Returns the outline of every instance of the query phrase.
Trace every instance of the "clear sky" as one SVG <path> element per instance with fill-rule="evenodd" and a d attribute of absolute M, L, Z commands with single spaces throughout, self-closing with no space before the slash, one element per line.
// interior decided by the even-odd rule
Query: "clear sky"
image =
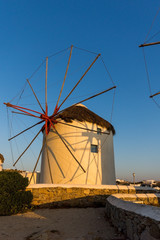
<path fill-rule="evenodd" d="M 13 98 L 17 93 L 23 87 L 27 77 L 29 77 L 45 57 L 72 45 L 102 54 L 105 63 L 117 87 L 116 91 L 114 109 L 112 121 L 116 131 L 114 142 L 116 173 L 117 178 L 132 179 L 132 173 L 135 172 L 137 180 L 148 179 L 155 179 L 160 180 L 160 110 L 149 97 L 150 94 L 147 79 L 142 51 L 137 45 L 143 43 L 151 24 L 160 5 L 160 1 L 156 0 L 121 0 L 81 0 L 77 1 L 73 0 L 45 0 L 22 0 L 0 0 L 0 79 L 1 83 L 0 112 L 1 129 L 0 146 L 0 152 L 5 156 L 5 162 L 4 167 L 8 168 L 12 166 L 10 146 L 7 140 L 9 135 L 9 130 L 7 120 L 7 114 L 6 107 L 2 104 Z M 151 86 L 155 91 L 159 91 L 160 78 L 159 61 L 160 46 L 156 46 L 146 50 L 146 54 L 150 77 Z M 91 93 L 111 87 L 112 85 L 108 77 L 106 81 L 102 77 L 101 68 L 99 62 L 95 68 L 101 75 L 99 78 L 91 72 L 90 79 L 83 83 L 81 87 Z M 113 93 L 106 97 L 100 98 L 86 105 L 100 115 L 110 121 L 110 117 Z M 149 35 L 149 38 L 160 29 L 160 13 L 154 23 L 152 30 Z M 34 164 L 30 158 L 27 162 L 24 156 L 23 163 L 24 169 L 31 170 Z M 54 78 L 54 91 L 59 89 Z M 72 63 L 80 64 L 82 59 L 82 55 L 79 60 Z M 152 40 L 158 40 L 158 35 L 154 39 Z M 87 54 L 94 59 L 95 56 Z M 56 100 L 56 94 L 52 93 Z M 22 145 L 22 150 L 26 145 Z"/>

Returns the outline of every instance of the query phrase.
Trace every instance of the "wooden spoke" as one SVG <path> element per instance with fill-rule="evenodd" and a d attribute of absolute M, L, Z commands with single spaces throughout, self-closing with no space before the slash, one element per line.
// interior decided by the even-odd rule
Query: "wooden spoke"
<path fill-rule="evenodd" d="M 106 90 L 96 94 L 83 100 L 72 105 L 73 106 L 74 106 L 81 103 L 89 100 L 100 95 L 105 93 L 117 87 L 115 86 L 112 87 Z M 64 109 L 56 113 L 54 116 L 56 116 L 67 109 L 67 108 Z"/>
<path fill-rule="evenodd" d="M 89 142 L 89 140 L 87 140 L 82 154 L 81 157 L 81 161 L 83 159 L 87 145 Z M 73 180 L 77 173 L 79 169 L 79 165 L 76 170 L 73 175 L 72 174 L 71 180 Z M 88 172 L 88 169 L 86 169 L 86 176 Z M 90 151 L 89 154 L 90 156 Z M 82 172 L 82 174 L 83 174 L 83 173 Z"/>
<path fill-rule="evenodd" d="M 28 116 L 31 116 L 29 114 L 25 113 L 18 112 L 12 111 L 12 113 L 17 114 Z"/>
<path fill-rule="evenodd" d="M 57 166 L 58 166 L 59 170 L 61 173 L 64 179 L 65 177 L 65 176 L 62 169 L 61 168 L 52 150 L 50 149 L 48 149 L 53 157 L 55 162 L 56 162 Z M 49 156 L 49 155 L 48 154 L 48 156 Z M 51 168 L 50 167 L 50 169 L 51 169 Z M 51 173 L 51 170 L 50 171 Z"/>
<path fill-rule="evenodd" d="M 64 78 L 63 82 L 59 96 L 56 106 L 58 107 L 59 102 L 63 89 L 66 78 L 68 71 L 69 66 L 72 53 L 73 46 L 72 44 L 70 51 L 70 53 L 67 66 Z"/>
<path fill-rule="evenodd" d="M 59 108 L 61 107 L 71 94 L 82 80 L 87 73 L 91 68 L 95 62 L 96 62 L 100 55 L 99 53 L 97 56 L 88 68 L 77 83 L 70 92 L 60 105 Z"/>
<path fill-rule="evenodd" d="M 85 172 L 86 172 L 82 166 L 72 152 L 69 148 L 66 143 L 62 137 L 54 127 L 54 129 L 55 131 L 60 138 L 63 143 L 66 147 L 72 156 L 81 168 L 85 174 Z"/>
<path fill-rule="evenodd" d="M 144 47 L 149 46 L 156 45 L 160 44 L 160 41 L 157 42 L 149 43 L 144 44 L 146 43 L 139 45 L 139 47 Z"/>
<path fill-rule="evenodd" d="M 25 150 L 23 152 L 18 158 L 14 164 L 12 165 L 15 166 L 19 160 L 24 154 L 35 140 L 38 136 L 40 134 L 41 130 L 40 130 L 32 140 Z"/>
<path fill-rule="evenodd" d="M 39 105 L 43 112 L 44 114 L 45 112 L 40 103 L 31 85 L 28 79 L 27 80 L 27 81 L 36 99 Z"/>
<path fill-rule="evenodd" d="M 101 92 L 94 95 L 79 102 L 76 104 L 79 104 L 83 102 L 87 101 L 93 98 L 105 93 L 117 87 L 115 86 L 113 86 L 113 87 Z"/>
<path fill-rule="evenodd" d="M 40 115 L 41 117 L 41 113 L 38 112 L 30 109 L 18 106 L 10 104 L 11 103 L 3 103 L 8 107 L 10 107 L 15 109 L 21 112 L 29 115 L 36 118 L 40 118 L 41 119 Z M 37 116 L 31 113 L 30 112 L 32 112 L 39 114 L 40 116 Z M 29 112 L 28 112 L 26 111 L 31 111 Z"/>
<path fill-rule="evenodd" d="M 46 57 L 46 70 L 45 83 L 45 107 L 46 109 L 45 110 L 47 116 L 47 81 L 48 67 L 48 57 Z"/>
<path fill-rule="evenodd" d="M 47 81 L 48 67 L 48 57 L 46 57 L 46 69 L 45 84 L 45 115 L 47 116 L 48 115 L 48 111 L 47 98 Z M 48 122 L 49 121 L 45 120 L 45 130 L 46 136 L 48 133 L 47 124 Z"/>
<path fill-rule="evenodd" d="M 43 122 L 45 121 L 43 120 L 29 127 L 21 132 L 10 138 L 7 140 L 9 141 L 18 136 L 25 132 L 38 125 L 42 123 Z"/>
<path fill-rule="evenodd" d="M 150 98 L 154 98 L 152 97 L 156 96 L 160 94 L 160 92 L 158 92 L 150 96 Z"/>
<path fill-rule="evenodd" d="M 36 163 L 31 176 L 29 183 L 30 184 L 35 172 L 37 166 L 41 155 L 43 150 L 43 148 L 45 144 L 45 140 L 44 139 L 42 147 L 39 153 Z"/>
<path fill-rule="evenodd" d="M 91 129 L 81 127 L 72 125 L 67 123 L 64 123 L 59 121 L 58 123 L 66 125 L 72 127 L 84 130 L 88 131 L 95 132 L 97 133 L 98 131 Z M 107 132 L 101 132 L 101 134 L 105 134 L 109 135 L 111 133 Z"/>
<path fill-rule="evenodd" d="M 49 157 L 48 147 L 47 138 L 46 134 L 44 132 L 45 136 L 46 148 L 47 155 L 48 163 L 48 164 L 50 175 L 51 181 L 53 185 L 53 181 L 51 169 Z"/>
<path fill-rule="evenodd" d="M 31 109 L 25 108 L 20 106 L 14 105 L 8 102 L 9 103 L 4 103 L 7 107 L 11 107 L 16 109 L 17 110 L 22 111 L 22 109 L 25 110 L 36 113 L 40 115 L 41 115 L 41 113 L 37 111 Z M 29 112 L 28 114 L 30 114 Z M 26 111 L 26 113 L 27 113 L 27 112 Z M 33 114 L 33 116 L 34 116 L 34 115 Z"/>

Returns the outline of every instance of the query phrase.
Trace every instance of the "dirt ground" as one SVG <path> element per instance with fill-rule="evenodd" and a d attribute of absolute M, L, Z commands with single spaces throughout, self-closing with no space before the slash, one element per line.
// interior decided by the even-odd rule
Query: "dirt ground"
<path fill-rule="evenodd" d="M 105 218 L 104 208 L 71 208 L 67 209 L 39 209 L 32 212 L 25 213 L 12 216 L 0 216 L 0 240 L 126 240 L 123 236 L 116 232 L 116 231 Z"/>

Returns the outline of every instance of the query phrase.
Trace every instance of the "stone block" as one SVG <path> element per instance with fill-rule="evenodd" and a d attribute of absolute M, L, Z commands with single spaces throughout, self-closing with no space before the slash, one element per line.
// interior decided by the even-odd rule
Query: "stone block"
<path fill-rule="evenodd" d="M 84 192 L 85 195 L 89 195 L 90 193 L 90 189 L 85 189 Z"/>
<path fill-rule="evenodd" d="M 126 219 L 126 226 L 127 236 L 129 239 L 133 239 L 133 225 L 131 220 L 130 219 Z"/>
<path fill-rule="evenodd" d="M 72 188 L 67 188 L 66 191 L 68 193 L 73 193 L 74 191 L 74 189 Z"/>
<path fill-rule="evenodd" d="M 139 240 L 139 236 L 135 233 L 134 232 L 133 239 L 134 240 Z"/>
<path fill-rule="evenodd" d="M 146 228 L 142 233 L 140 237 L 140 240 L 159 240 L 151 236 L 148 230 Z"/>
<path fill-rule="evenodd" d="M 159 224 L 154 223 L 151 223 L 150 228 L 149 226 L 149 231 L 150 235 L 157 239 L 160 239 L 160 229 L 158 225 Z"/>

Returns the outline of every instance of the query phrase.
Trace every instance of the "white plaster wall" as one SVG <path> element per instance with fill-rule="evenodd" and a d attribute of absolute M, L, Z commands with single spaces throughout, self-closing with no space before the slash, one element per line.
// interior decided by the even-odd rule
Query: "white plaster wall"
<path fill-rule="evenodd" d="M 61 135 L 69 147 L 72 152 L 83 167 L 86 172 L 84 173 L 83 171 L 67 149 L 60 138 L 59 138 L 52 128 L 50 132 L 47 136 L 47 144 L 48 146 L 49 162 L 47 157 L 46 144 L 44 145 L 44 149 L 42 153 L 40 183 L 69 184 L 110 184 L 115 184 L 115 169 L 114 164 L 113 141 L 113 136 L 110 131 L 110 135 L 103 134 L 99 135 L 95 132 L 86 131 L 81 129 L 75 128 L 65 125 L 59 124 L 59 123 L 55 125 L 56 129 Z M 97 127 L 101 128 L 103 132 L 107 130 L 102 128 L 102 127 L 92 123 L 84 122 L 73 121 L 72 124 L 73 125 L 95 130 L 97 131 Z M 91 144 L 98 144 L 98 153 L 91 153 Z"/>
<path fill-rule="evenodd" d="M 111 131 L 110 134 L 108 137 L 104 137 L 102 141 L 101 156 L 102 154 L 102 184 L 108 184 L 108 185 L 112 184 L 116 184 L 115 168 L 114 155 L 113 138 L 113 134 Z M 110 168 L 110 172 L 109 170 Z"/>

